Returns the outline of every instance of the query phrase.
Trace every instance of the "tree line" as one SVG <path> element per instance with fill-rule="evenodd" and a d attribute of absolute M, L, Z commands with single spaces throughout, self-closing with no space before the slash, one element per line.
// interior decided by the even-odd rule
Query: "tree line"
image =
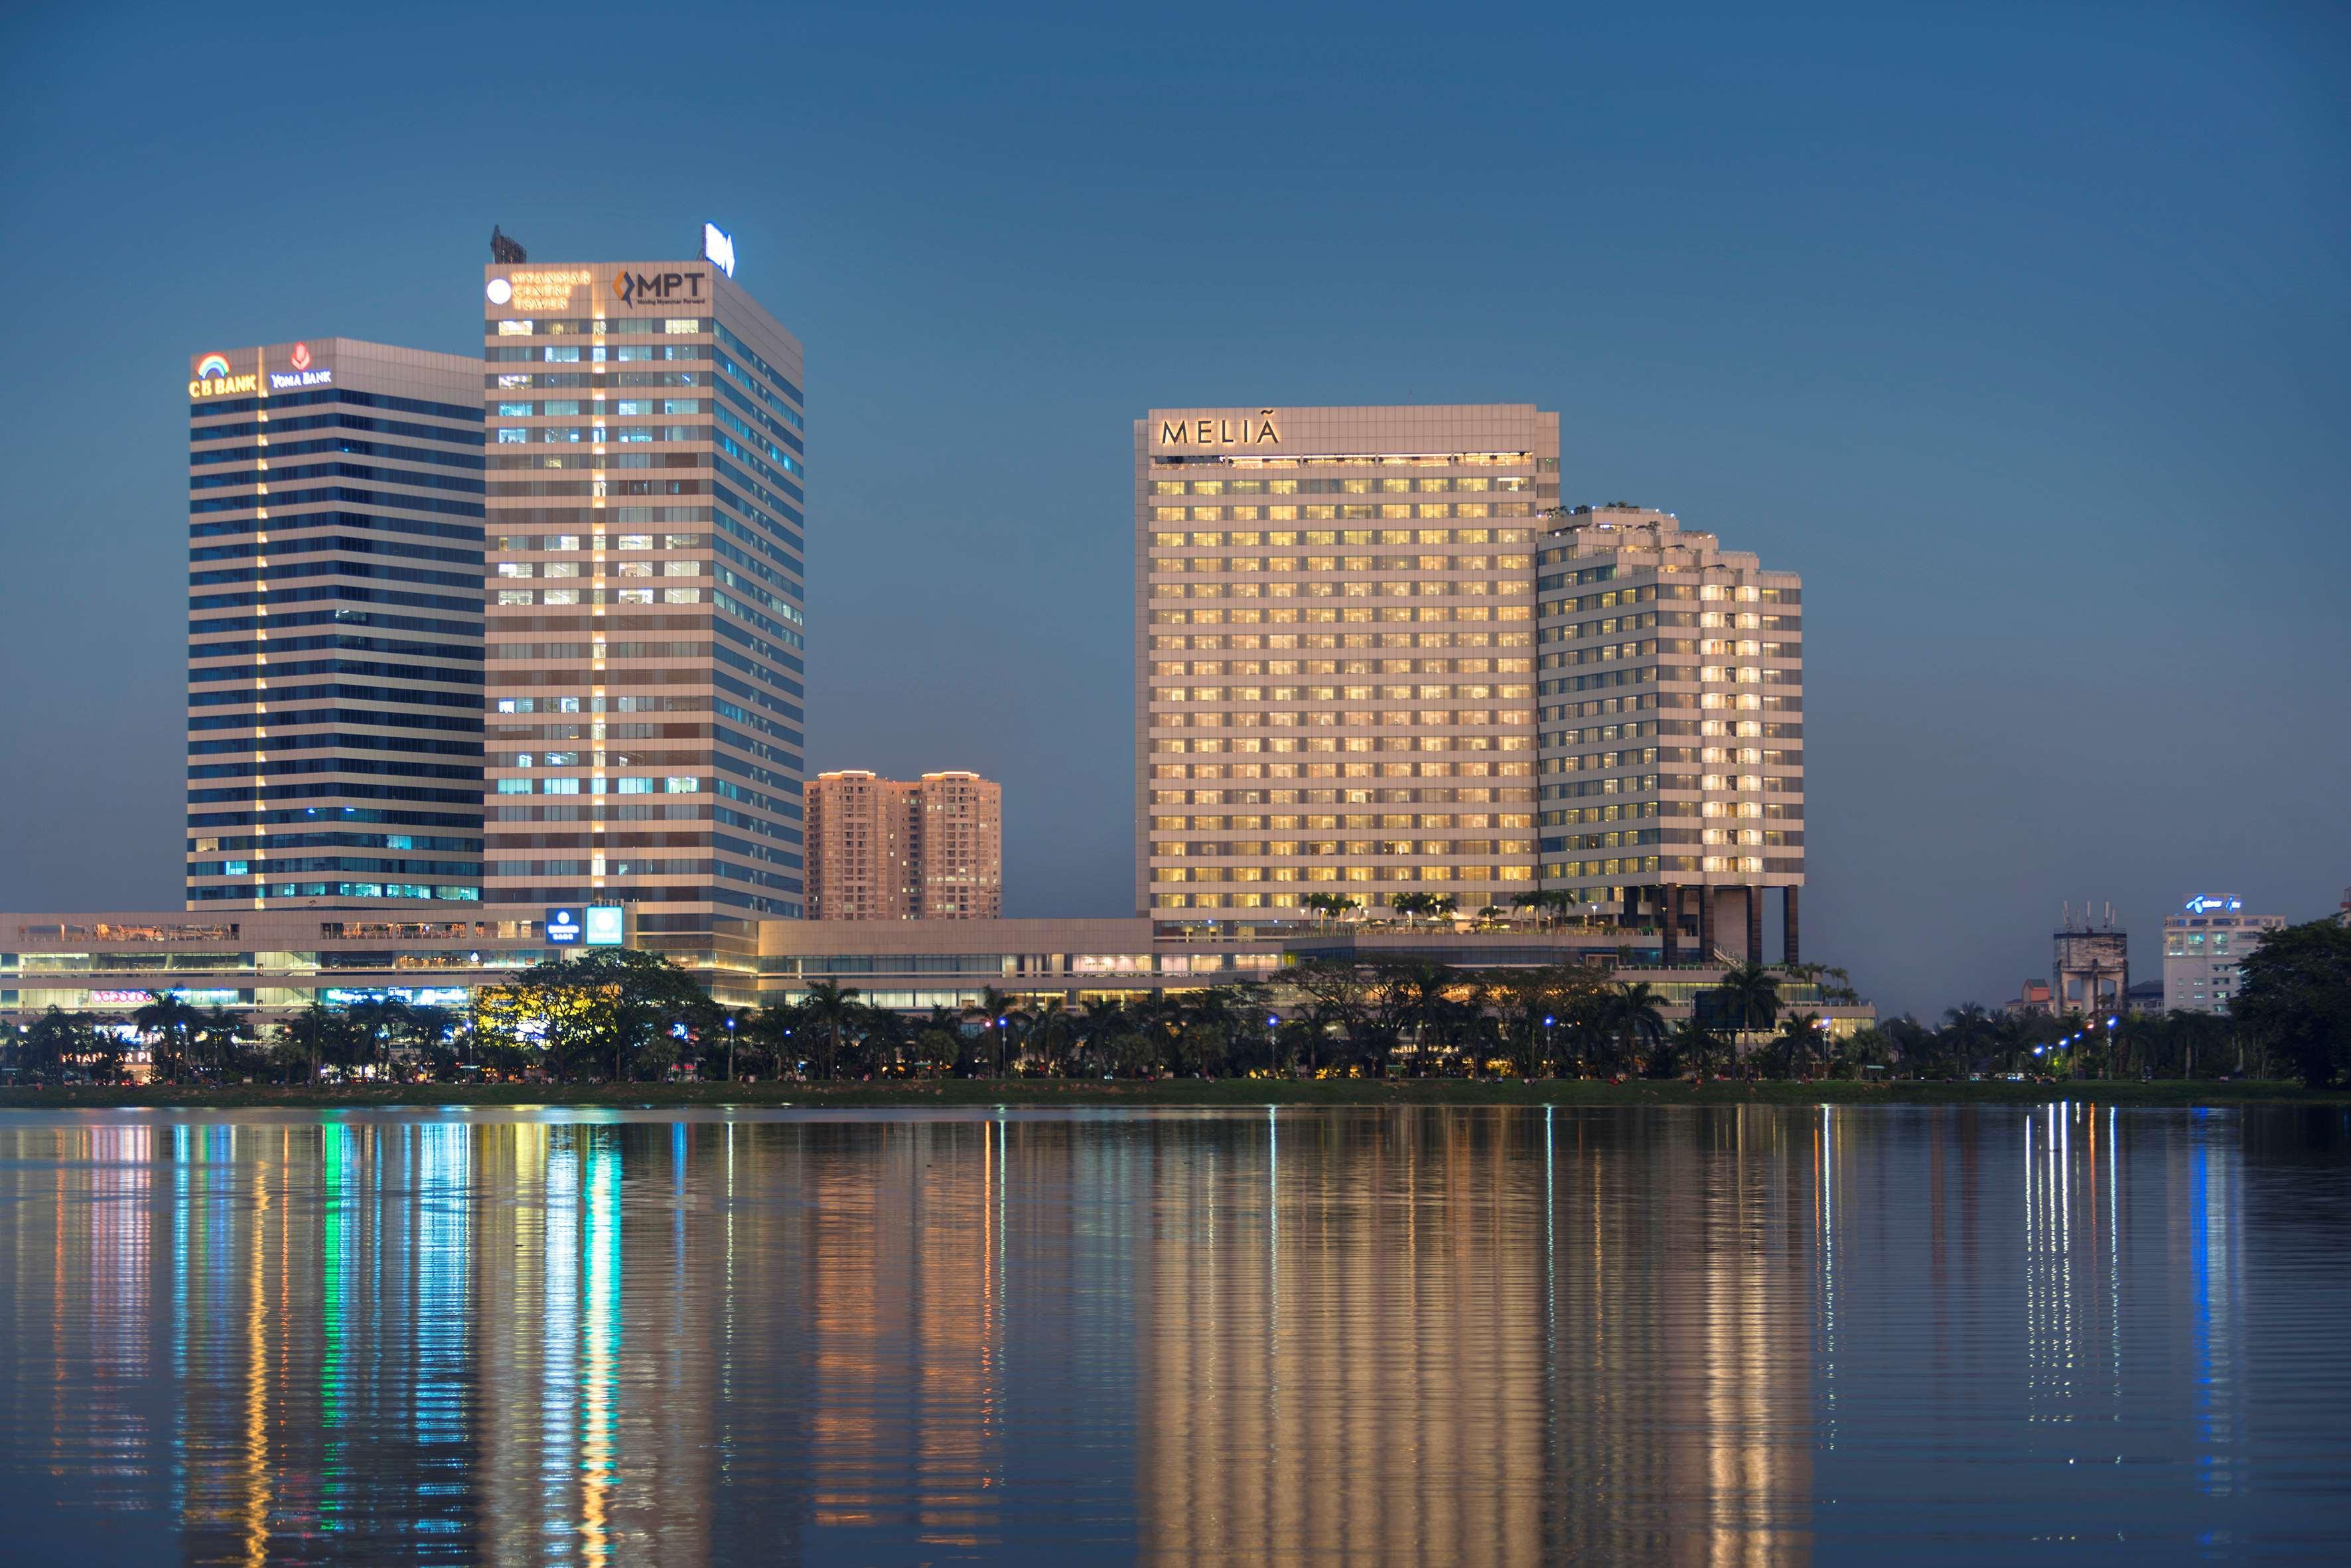
<path fill-rule="evenodd" d="M 2351 1071 L 2351 929 L 2322 921 L 2273 935 L 2245 958 L 2236 1016 L 2007 1017 L 1968 1003 L 1932 1026 L 1903 1016 L 1838 1040 L 1782 988 L 1800 985 L 1826 1001 L 1858 1000 L 1842 970 L 1739 965 L 1698 994 L 1690 1017 L 1668 1023 L 1665 998 L 1649 985 L 1581 965 L 1484 969 L 1419 961 L 1301 963 L 1268 979 L 1075 1005 L 990 988 L 967 1004 L 914 1015 L 868 1003 L 854 988 L 820 980 L 799 997 L 763 1008 L 722 1006 L 666 957 L 623 949 L 550 960 L 478 992 L 465 1013 L 376 998 L 337 1009 L 316 1003 L 257 1039 L 235 1015 L 162 995 L 120 1021 L 50 1011 L 26 1028 L 0 1031 L 0 1067 L 20 1081 L 120 1080 L 124 1047 L 111 1023 L 129 1022 L 150 1042 L 155 1076 L 170 1082 L 534 1075 L 562 1082 L 800 1077 L 821 1079 L 1036 1073 L 1101 1078 L 1244 1074 L 1849 1077 L 1872 1072 L 1944 1079 L 2021 1071 L 2055 1077 L 2207 1077 L 2292 1072 L 2323 1085 Z"/>

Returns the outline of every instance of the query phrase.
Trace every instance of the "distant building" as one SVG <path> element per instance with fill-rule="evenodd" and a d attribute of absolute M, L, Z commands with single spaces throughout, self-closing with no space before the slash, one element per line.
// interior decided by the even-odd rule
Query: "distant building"
<path fill-rule="evenodd" d="M 2166 916 L 2163 977 L 2165 1009 L 2226 1014 L 2238 989 L 2240 963 L 2268 931 L 2282 929 L 2286 923 L 2282 915 L 2243 914 L 2241 898 L 2231 896 L 2214 897 L 2199 895 L 2188 900 L 2181 912 Z"/>
<path fill-rule="evenodd" d="M 2049 982 L 2028 978 L 2022 983 L 2020 996 L 2008 1001 L 2003 1010 L 2011 1017 L 2044 1016 L 2051 1012 L 2053 990 Z"/>
<path fill-rule="evenodd" d="M 2127 994 L 2127 1011 L 2132 1014 L 2159 1015 L 2167 1011 L 2165 983 L 2160 978 L 2133 983 Z"/>
<path fill-rule="evenodd" d="M 967 771 L 931 772 L 914 781 L 884 779 L 865 769 L 821 773 L 809 785 L 807 798 L 810 918 L 842 920 L 981 919 L 1001 916 L 1001 786 Z"/>
<path fill-rule="evenodd" d="M 2129 989 L 2126 933 L 2116 926 L 2112 904 L 2106 904 L 2103 922 L 2095 925 L 2087 904 L 2078 922 L 2066 906 L 2059 931 L 2053 936 L 2053 1010 L 2061 1013 L 2119 1013 L 2125 1006 Z"/>

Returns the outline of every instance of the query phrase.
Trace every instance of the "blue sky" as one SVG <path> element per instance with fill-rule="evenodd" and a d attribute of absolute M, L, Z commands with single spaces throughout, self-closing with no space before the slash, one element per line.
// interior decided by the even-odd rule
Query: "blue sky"
<path fill-rule="evenodd" d="M 0 22 L 0 197 L 15 272 L 1 406 L 16 483 L 0 497 L 0 908 L 172 907 L 178 898 L 184 596 L 183 354 L 210 346 L 338 333 L 463 351 L 476 342 L 477 280 L 494 221 L 546 259 L 685 254 L 706 216 L 737 235 L 739 277 L 809 347 L 811 768 L 977 768 L 1006 781 L 1008 905 L 1016 913 L 1123 913 L 1131 905 L 1131 420 L 1150 405 L 1532 401 L 1562 413 L 1564 496 L 1655 504 L 1807 576 L 1810 955 L 1843 963 L 1889 1009 L 2001 1000 L 2046 963 L 2059 901 L 2113 900 L 2134 928 L 2135 974 L 2153 974 L 2159 915 L 2199 890 L 2303 918 L 2332 908 L 2351 879 L 2351 130 L 2345 14 L 2317 5 L 1695 7 L 559 8 L 14 8 Z"/>

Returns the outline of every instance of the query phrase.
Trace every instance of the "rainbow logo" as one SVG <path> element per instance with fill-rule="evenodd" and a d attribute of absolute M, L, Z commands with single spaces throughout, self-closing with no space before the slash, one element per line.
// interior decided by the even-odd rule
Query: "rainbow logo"
<path fill-rule="evenodd" d="M 225 355 L 215 352 L 204 357 L 197 367 L 197 379 L 225 378 L 231 373 L 231 368 L 228 361 Z"/>

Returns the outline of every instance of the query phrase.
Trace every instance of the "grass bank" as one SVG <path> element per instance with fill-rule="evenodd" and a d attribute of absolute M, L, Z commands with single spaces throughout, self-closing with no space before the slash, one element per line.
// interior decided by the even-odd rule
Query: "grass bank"
<path fill-rule="evenodd" d="M 2069 1099 L 2126 1106 L 2174 1107 L 2259 1104 L 2351 1104 L 2351 1088 L 2314 1092 L 2284 1082 L 2074 1082 L 2053 1084 L 1992 1082 L 1734 1082 L 1462 1080 L 1173 1080 L 1144 1082 L 1019 1079 L 1006 1082 L 946 1080 L 913 1083 L 400 1085 L 375 1087 L 172 1086 L 0 1088 L 0 1108 L 321 1108 L 570 1106 L 653 1108 L 723 1106 L 821 1108 L 1009 1106 L 1026 1107 L 1411 1105 L 1942 1104 L 2015 1105 Z"/>

